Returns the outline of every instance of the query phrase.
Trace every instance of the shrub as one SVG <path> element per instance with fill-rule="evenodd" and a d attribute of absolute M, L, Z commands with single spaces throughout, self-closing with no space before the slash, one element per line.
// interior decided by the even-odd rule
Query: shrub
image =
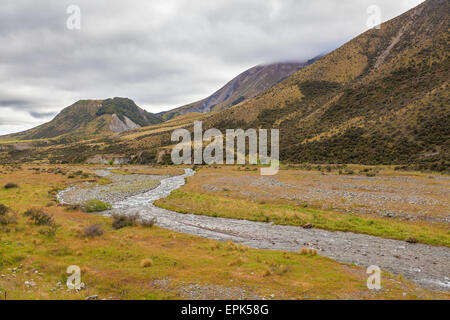
<path fill-rule="evenodd" d="M 13 183 L 8 183 L 3 187 L 6 189 L 18 188 L 19 186 L 17 184 Z"/>
<path fill-rule="evenodd" d="M 45 225 L 46 226 L 52 226 L 52 227 L 56 225 L 54 220 L 52 216 L 41 209 L 30 209 L 26 211 L 25 211 L 23 215 L 29 218 L 33 224 L 41 226 Z"/>
<path fill-rule="evenodd" d="M 10 208 L 2 204 L 0 204 L 0 225 L 7 225 L 16 223 L 16 218 L 14 214 L 12 214 Z"/>
<path fill-rule="evenodd" d="M 92 200 L 87 200 L 84 205 L 84 210 L 87 212 L 99 212 L 111 209 L 112 207 L 110 204 L 97 199 L 90 199 Z"/>
<path fill-rule="evenodd" d="M 0 216 L 6 215 L 10 210 L 6 205 L 2 204 L 0 204 Z"/>
<path fill-rule="evenodd" d="M 146 220 L 143 219 L 140 223 L 143 227 L 151 228 L 152 227 L 156 224 L 157 220 L 156 216 L 155 218 L 154 216 L 153 218 Z"/>
<path fill-rule="evenodd" d="M 82 209 L 80 205 L 69 205 L 67 206 L 66 206 L 64 210 L 67 211 L 77 211 Z"/>
<path fill-rule="evenodd" d="M 145 259 L 140 262 L 140 266 L 143 268 L 151 267 L 153 264 L 153 263 L 152 259 Z"/>
<path fill-rule="evenodd" d="M 46 236 L 50 238 L 54 238 L 56 235 L 57 228 L 56 224 L 54 224 L 50 226 L 43 229 L 39 230 L 39 234 Z"/>
<path fill-rule="evenodd" d="M 138 218 L 138 215 L 130 215 L 132 216 L 115 214 L 111 217 L 113 217 L 113 221 L 112 226 L 114 229 L 120 229 L 125 227 L 132 226 L 136 225 L 136 222 Z"/>
<path fill-rule="evenodd" d="M 406 240 L 406 242 L 413 244 L 418 243 L 418 240 L 414 237 L 410 236 L 412 237 L 408 237 Z"/>
<path fill-rule="evenodd" d="M 100 224 L 93 224 L 93 225 L 86 227 L 81 230 L 81 235 L 85 237 L 92 238 L 103 235 L 104 234 L 104 230 L 102 225 Z"/>

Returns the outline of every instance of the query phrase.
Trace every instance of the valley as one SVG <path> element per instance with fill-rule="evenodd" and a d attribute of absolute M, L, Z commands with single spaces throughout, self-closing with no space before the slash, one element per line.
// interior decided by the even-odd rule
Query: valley
<path fill-rule="evenodd" d="M 15 127 L 15 114 L 23 115 L 16 127 L 23 131 L 0 135 L 0 299 L 143 300 L 450 300 L 450 52 L 449 47 L 450 1 L 428 0 L 409 10 L 366 31 L 322 55 L 314 51 L 308 58 L 262 63 L 266 57 L 241 56 L 247 46 L 232 48 L 234 37 L 217 37 L 221 42 L 196 43 L 192 52 L 180 38 L 176 51 L 187 53 L 155 66 L 153 59 L 169 42 L 162 41 L 145 53 L 136 48 L 149 41 L 147 30 L 145 40 L 127 43 L 128 33 L 118 32 L 124 44 L 109 49 L 108 54 L 90 56 L 118 72 L 100 82 L 93 75 L 87 91 L 61 92 L 50 97 L 23 89 L 24 97 L 14 98 L 13 90 L 0 99 L 3 116 L 0 126 Z M 263 44 L 272 43 L 264 52 L 285 56 L 291 46 L 277 48 L 273 38 L 251 34 Z M 79 266 L 83 285 L 72 291 L 67 285 L 69 266 Z M 202 57 L 203 51 L 223 45 L 237 62 L 229 65 L 225 56 Z M 373 289 L 368 283 L 368 267 L 381 268 L 381 288 Z M 242 69 L 217 86 L 215 81 L 237 64 Z M 59 113 L 49 113 L 43 104 L 56 102 Z M 110 62 L 116 55 L 127 56 L 126 62 Z M 216 19 L 212 18 L 198 29 L 208 30 Z M 102 75 L 89 67 L 85 74 Z M 30 121 L 40 124 L 28 130 Z M 73 79 L 66 77 L 66 88 Z M 94 98 L 106 92 L 108 97 Z M 161 108 L 168 100 L 172 105 Z"/>
<path fill-rule="evenodd" d="M 17 189 L 0 189 L 1 202 L 15 212 L 16 224 L 2 225 L 1 249 L 2 261 L 0 287 L 11 297 L 78 299 L 94 295 L 109 299 L 163 298 L 218 299 L 267 299 L 280 298 L 325 299 L 446 298 L 445 275 L 449 257 L 448 244 L 442 243 L 433 246 L 348 233 L 325 231 L 313 224 L 312 228 L 278 225 L 276 218 L 265 223 L 221 218 L 219 214 L 209 218 L 188 204 L 183 207 L 193 215 L 176 213 L 155 207 L 150 203 L 160 198 L 158 206 L 178 206 L 168 194 L 176 195 L 178 187 L 184 184 L 184 178 L 172 168 L 139 166 L 45 166 L 1 167 L 0 184 L 14 181 L 21 182 Z M 147 227 L 138 223 L 118 229 L 112 228 L 108 210 L 101 215 L 83 213 L 79 206 L 57 205 L 64 202 L 63 189 L 79 187 L 82 193 L 88 183 L 100 186 L 112 185 L 112 190 L 103 189 L 117 195 L 117 189 L 111 181 L 134 183 L 130 179 L 126 182 L 120 176 L 144 179 L 176 182 L 161 193 L 154 189 L 159 196 L 151 196 L 153 187 L 143 186 L 140 193 L 124 197 L 108 198 L 112 203 L 112 211 L 132 216 L 137 212 L 145 219 L 157 217 L 156 226 Z M 68 292 L 56 285 L 63 280 L 67 263 L 80 264 L 87 288 L 77 292 Z M 53 216 L 58 226 L 54 235 L 44 232 L 48 227 L 31 225 L 21 213 L 31 208 L 40 208 Z M 369 292 L 366 287 L 366 263 L 380 263 L 383 271 L 383 290 Z M 187 184 L 179 190 L 187 188 L 201 176 L 227 172 L 232 175 L 242 167 L 214 168 L 203 168 L 195 174 L 187 168 Z M 101 224 L 103 233 L 97 236 L 88 236 L 84 230 L 92 224 Z M 302 254 L 303 248 L 314 248 L 318 254 Z M 138 265 L 146 258 L 153 261 L 148 268 Z M 215 207 L 210 207 L 204 214 L 211 216 Z M 253 171 L 244 170 L 244 176 L 253 176 Z M 407 230 L 422 241 L 421 234 Z M 328 215 L 318 210 L 315 214 L 319 217 Z M 34 276 L 32 270 L 40 270 Z M 271 208 L 275 216 L 279 213 Z"/>

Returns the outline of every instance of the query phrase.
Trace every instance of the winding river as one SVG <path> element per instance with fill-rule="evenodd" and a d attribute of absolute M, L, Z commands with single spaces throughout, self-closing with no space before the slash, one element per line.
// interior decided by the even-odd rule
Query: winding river
<path fill-rule="evenodd" d="M 401 274 L 407 279 L 422 287 L 446 292 L 450 292 L 450 248 L 419 244 L 410 244 L 403 241 L 393 240 L 372 236 L 347 232 L 333 232 L 317 229 L 304 229 L 299 227 L 274 225 L 273 224 L 189 214 L 183 214 L 156 207 L 153 201 L 166 197 L 174 190 L 179 188 L 185 184 L 185 178 L 196 174 L 192 169 L 186 169 L 183 175 L 164 178 L 158 187 L 152 190 L 112 203 L 113 209 L 108 213 L 133 214 L 137 213 L 144 219 L 157 217 L 157 226 L 179 232 L 222 241 L 231 241 L 255 248 L 288 251 L 299 251 L 304 247 L 313 247 L 317 249 L 320 255 L 328 257 L 340 262 L 356 264 L 365 268 L 372 265 L 376 265 L 385 270 L 394 274 Z M 64 202 L 64 190 L 59 196 L 60 201 Z M 108 175 L 110 171 L 103 171 L 102 174 Z"/>

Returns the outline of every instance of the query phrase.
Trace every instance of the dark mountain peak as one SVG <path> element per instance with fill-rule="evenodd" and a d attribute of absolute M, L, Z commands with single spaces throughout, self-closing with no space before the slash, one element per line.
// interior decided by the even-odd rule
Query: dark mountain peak
<path fill-rule="evenodd" d="M 146 126 L 151 124 L 155 124 L 161 122 L 161 119 L 157 116 L 146 111 L 137 106 L 134 101 L 128 98 L 114 97 L 116 98 L 108 99 L 102 101 L 101 106 L 97 112 L 97 116 L 100 116 L 104 114 L 114 114 L 122 121 L 126 121 L 126 117 L 127 118 L 140 126 Z"/>
<path fill-rule="evenodd" d="M 276 63 L 256 66 L 249 69 L 240 74 L 210 96 L 202 100 L 165 112 L 161 113 L 162 117 L 167 120 L 176 116 L 192 112 L 208 113 L 212 111 L 220 111 L 240 103 L 246 100 L 254 97 L 275 85 L 290 75 L 296 72 L 305 66 L 305 62 L 288 62 L 284 63 Z"/>

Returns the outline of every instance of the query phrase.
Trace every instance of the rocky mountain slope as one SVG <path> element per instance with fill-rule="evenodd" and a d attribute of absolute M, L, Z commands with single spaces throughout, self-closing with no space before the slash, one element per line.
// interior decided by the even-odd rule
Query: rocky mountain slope
<path fill-rule="evenodd" d="M 302 61 L 298 63 L 281 63 L 266 65 L 256 66 L 242 73 L 233 79 L 220 89 L 210 96 L 204 99 L 160 114 L 164 119 L 170 119 L 176 116 L 192 112 L 207 113 L 214 111 L 220 111 L 232 106 L 236 105 L 268 89 L 286 77 L 294 73 L 308 64 Z"/>
<path fill-rule="evenodd" d="M 415 163 L 425 167 L 436 169 L 448 168 L 450 140 L 449 65 L 449 22 L 450 2 L 443 0 L 428 0 L 417 7 L 381 25 L 381 29 L 369 30 L 312 64 L 302 69 L 279 84 L 250 100 L 210 117 L 207 126 L 221 128 L 248 127 L 281 128 L 281 160 L 292 162 L 354 162 L 374 164 L 404 164 Z"/>
<path fill-rule="evenodd" d="M 66 135 L 73 137 L 91 137 L 119 133 L 158 123 L 162 121 L 159 117 L 140 108 L 131 100 L 126 98 L 114 98 L 103 100 L 81 100 L 64 109 L 51 121 L 35 128 L 22 132 L 2 137 L 5 140 L 22 140 L 45 139 L 59 137 Z"/>

